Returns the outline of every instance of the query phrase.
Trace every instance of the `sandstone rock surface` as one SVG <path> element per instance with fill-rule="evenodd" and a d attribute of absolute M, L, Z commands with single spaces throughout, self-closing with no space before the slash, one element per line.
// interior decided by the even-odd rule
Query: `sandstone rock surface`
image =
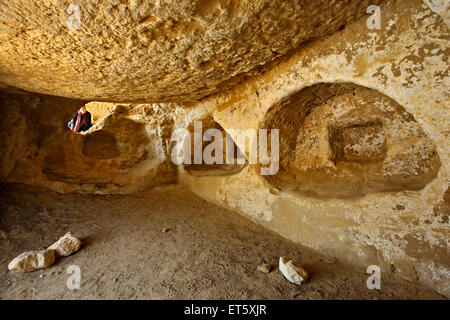
<path fill-rule="evenodd" d="M 286 257 L 280 257 L 279 262 L 279 269 L 286 279 L 295 284 L 300 285 L 306 281 L 309 275 L 308 271 L 301 266 L 296 262 Z"/>
<path fill-rule="evenodd" d="M 55 250 L 44 250 L 42 251 L 33 251 L 25 252 L 21 254 L 15 258 L 9 263 L 8 268 L 10 271 L 19 272 L 30 272 L 39 269 L 47 268 L 54 264 L 55 260 Z"/>
<path fill-rule="evenodd" d="M 79 250 L 81 245 L 81 240 L 76 237 L 70 232 L 68 232 L 56 242 L 47 249 L 48 250 L 54 250 L 56 254 L 58 257 L 67 256 L 72 254 Z"/>
<path fill-rule="evenodd" d="M 12 181 L 43 185 L 62 192 L 72 191 L 102 193 L 138 191 L 156 185 L 175 181 L 175 166 L 168 155 L 169 142 L 174 124 L 174 118 L 178 115 L 182 116 L 181 108 L 168 104 L 163 107 L 173 112 L 164 113 L 162 106 L 150 104 L 127 106 L 108 105 L 107 110 L 93 114 L 96 122 L 89 131 L 81 134 L 74 134 L 65 125 L 79 108 L 86 103 L 85 101 L 30 94 L 12 94 L 0 93 L 0 105 L 10 115 L 8 119 L 0 119 L 0 132 L 8 139 L 3 139 L 0 144 L 5 152 L 0 155 L 3 164 L 0 173 L 1 178 Z"/>
<path fill-rule="evenodd" d="M 407 279 L 424 283 L 450 297 L 449 222 L 448 197 L 450 170 L 450 156 L 448 120 L 450 116 L 448 91 L 449 77 L 449 30 L 444 20 L 421 0 L 400 1 L 384 1 L 380 6 L 383 18 L 381 30 L 369 30 L 364 17 L 331 36 L 309 42 L 292 56 L 266 69 L 265 73 L 254 77 L 221 94 L 202 100 L 200 106 L 212 113 L 214 120 L 225 129 L 262 129 L 273 120 L 285 119 L 272 127 L 280 129 L 280 169 L 275 176 L 260 176 L 260 166 L 249 165 L 237 174 L 224 177 L 194 177 L 189 174 L 182 175 L 180 181 L 189 185 L 196 194 L 212 202 L 231 208 L 292 240 L 309 246 L 344 261 L 365 266 L 377 264 L 385 271 L 393 270 Z M 329 97 L 330 87 L 343 87 L 347 85 L 363 89 Z M 303 104 L 301 98 L 306 98 L 319 108 L 309 109 L 309 103 Z M 311 90 L 325 84 L 328 88 L 325 92 Z M 248 151 L 242 143 L 237 145 L 244 152 Z M 280 106 L 285 106 L 292 112 L 284 112 Z"/>
<path fill-rule="evenodd" d="M 424 1 L 431 9 L 432 10 L 440 15 L 444 20 L 449 27 L 450 29 L 450 1 L 448 0 L 424 0 Z"/>
<path fill-rule="evenodd" d="M 305 41 L 331 33 L 362 16 L 369 5 L 378 4 L 382 0 L 318 1 L 249 0 L 231 1 L 208 0 L 130 1 L 107 0 L 103 1 L 81 1 L 71 7 L 70 2 L 2 0 L 0 9 L 0 82 L 34 92 L 80 99 L 118 102 L 143 101 L 194 100 L 224 89 L 233 79 L 281 56 Z"/>

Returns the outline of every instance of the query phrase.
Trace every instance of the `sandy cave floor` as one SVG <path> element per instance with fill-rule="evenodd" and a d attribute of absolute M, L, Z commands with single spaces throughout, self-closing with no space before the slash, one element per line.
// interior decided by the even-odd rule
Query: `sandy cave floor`
<path fill-rule="evenodd" d="M 2 184 L 0 190 L 0 299 L 444 299 L 444 297 L 418 284 L 403 280 L 393 274 L 382 274 L 382 290 L 369 290 L 366 286 L 367 276 L 364 269 L 350 266 L 289 241 L 235 213 L 202 200 L 180 185 L 163 186 L 141 193 L 130 195 L 94 195 L 60 194 L 40 188 L 16 184 Z M 83 247 L 74 255 L 60 259 L 52 267 L 25 274 L 11 273 L 7 268 L 9 261 L 22 252 L 34 249 L 44 249 L 70 230 L 83 239 Z M 288 282 L 276 268 L 267 275 L 255 270 L 260 263 L 270 263 L 276 266 L 280 255 L 286 255 L 296 260 L 309 270 L 311 275 L 307 283 L 299 287 Z M 74 264 L 80 266 L 82 278 L 80 290 L 72 291 L 66 288 L 67 267 Z"/>

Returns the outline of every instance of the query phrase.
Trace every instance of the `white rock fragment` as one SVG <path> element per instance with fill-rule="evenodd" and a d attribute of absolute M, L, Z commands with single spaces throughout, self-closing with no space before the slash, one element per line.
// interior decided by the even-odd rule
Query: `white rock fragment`
<path fill-rule="evenodd" d="M 42 251 L 33 251 L 25 252 L 21 254 L 15 258 L 9 263 L 8 268 L 10 271 L 19 272 L 30 272 L 38 269 L 47 268 L 51 266 L 55 261 L 55 250 L 44 250 Z"/>
<path fill-rule="evenodd" d="M 309 275 L 308 271 L 294 261 L 286 257 L 280 257 L 279 264 L 279 269 L 286 279 L 292 283 L 299 285 L 300 285 L 304 282 L 305 282 Z"/>
<path fill-rule="evenodd" d="M 57 256 L 61 257 L 62 256 L 66 256 L 70 255 L 75 252 L 78 251 L 81 245 L 81 240 L 76 237 L 70 232 L 69 232 L 61 238 L 47 249 L 50 250 L 55 250 L 57 255 Z"/>

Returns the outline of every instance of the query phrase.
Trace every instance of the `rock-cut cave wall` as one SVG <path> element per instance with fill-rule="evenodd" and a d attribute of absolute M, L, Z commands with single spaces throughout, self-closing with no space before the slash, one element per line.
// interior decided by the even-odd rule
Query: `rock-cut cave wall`
<path fill-rule="evenodd" d="M 333 35 L 307 44 L 293 55 L 268 66 L 263 73 L 226 92 L 202 101 L 202 105 L 225 130 L 278 128 L 280 132 L 280 160 L 278 174 L 260 175 L 260 165 L 249 165 L 238 174 L 228 177 L 194 177 L 184 173 L 179 181 L 190 186 L 194 192 L 208 200 L 232 209 L 288 238 L 344 260 L 364 266 L 379 265 L 384 272 L 394 272 L 412 281 L 420 281 L 450 296 L 449 201 L 450 190 L 449 143 L 449 30 L 445 20 L 420 0 L 408 1 L 387 1 L 380 6 L 384 18 L 381 30 L 367 31 L 366 18 L 351 24 Z M 237 144 L 245 152 L 245 146 Z"/>
<path fill-rule="evenodd" d="M 80 32 L 52 26 L 66 17 L 44 0 L 27 8 L 30 18 L 25 25 L 19 7 L 6 0 L 0 8 L 6 19 L 0 25 L 0 89 L 0 104 L 7 117 L 0 117 L 1 153 L 0 180 L 40 185 L 62 192 L 109 193 L 132 193 L 166 183 L 183 183 L 202 198 L 233 210 L 290 239 L 361 267 L 378 264 L 384 272 L 394 272 L 412 281 L 419 281 L 450 297 L 449 203 L 450 197 L 449 92 L 449 39 L 448 14 L 437 2 L 416 0 L 356 1 L 251 1 L 180 1 L 157 6 L 140 5 L 140 1 L 131 1 L 129 6 L 114 0 L 104 2 L 96 12 L 90 3 L 83 10 L 87 25 Z M 236 129 L 280 129 L 279 170 L 275 175 L 261 175 L 261 165 L 251 163 L 245 142 L 236 140 L 236 153 L 240 150 L 248 159 L 241 165 L 174 164 L 171 157 L 174 146 L 173 132 L 192 132 L 195 120 L 224 134 Z M 115 102 L 108 111 L 87 133 L 76 135 L 68 130 L 67 123 L 80 106 L 91 100 Z M 382 29 L 367 30 L 365 8 L 374 3 L 381 4 Z M 43 12 L 55 20 L 38 28 Z M 47 30 L 45 41 L 38 41 Z M 16 52 L 24 52 L 20 61 Z"/>

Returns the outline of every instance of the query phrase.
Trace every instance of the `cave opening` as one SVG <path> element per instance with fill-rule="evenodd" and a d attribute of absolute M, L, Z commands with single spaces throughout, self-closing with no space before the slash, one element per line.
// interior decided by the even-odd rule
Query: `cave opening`
<path fill-rule="evenodd" d="M 0 0 L 0 194 L 0 299 L 444 299 L 450 297 L 449 224 L 450 193 L 448 79 L 448 1 L 420 0 L 378 0 L 314 1 L 248 0 L 82 1 L 70 4 L 65 1 Z M 201 143 L 195 143 L 195 125 L 202 124 Z M 192 139 L 171 139 L 182 131 Z"/>

